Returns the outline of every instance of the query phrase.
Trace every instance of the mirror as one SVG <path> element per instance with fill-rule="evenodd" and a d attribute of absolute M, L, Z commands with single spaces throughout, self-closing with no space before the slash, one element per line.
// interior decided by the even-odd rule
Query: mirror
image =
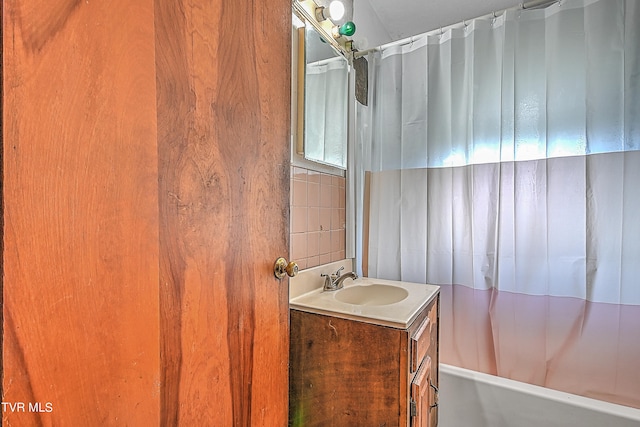
<path fill-rule="evenodd" d="M 348 86 L 349 64 L 345 57 L 336 51 L 311 25 L 307 24 L 305 28 L 304 45 L 304 132 L 304 157 L 309 160 L 345 169 L 347 160 L 348 108 Z"/>

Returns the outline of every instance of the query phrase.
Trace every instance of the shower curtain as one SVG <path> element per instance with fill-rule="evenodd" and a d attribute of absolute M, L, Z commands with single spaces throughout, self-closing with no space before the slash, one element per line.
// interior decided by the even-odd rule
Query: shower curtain
<path fill-rule="evenodd" d="M 565 0 L 541 10 L 515 11 L 463 23 L 456 28 L 415 37 L 407 44 L 386 46 L 368 55 L 371 88 L 369 107 L 357 105 L 356 177 L 359 194 L 356 255 L 361 272 L 368 276 L 442 285 L 441 357 L 443 362 L 565 391 L 640 408 L 640 120 L 640 0 Z"/>

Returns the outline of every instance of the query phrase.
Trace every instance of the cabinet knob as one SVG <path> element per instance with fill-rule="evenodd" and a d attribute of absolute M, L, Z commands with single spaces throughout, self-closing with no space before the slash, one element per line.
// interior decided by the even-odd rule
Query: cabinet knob
<path fill-rule="evenodd" d="M 299 268 L 296 262 L 287 262 L 286 258 L 281 257 L 275 261 L 274 268 L 274 274 L 276 278 L 280 280 L 280 279 L 284 278 L 285 274 L 290 277 L 294 277 L 298 274 Z"/>

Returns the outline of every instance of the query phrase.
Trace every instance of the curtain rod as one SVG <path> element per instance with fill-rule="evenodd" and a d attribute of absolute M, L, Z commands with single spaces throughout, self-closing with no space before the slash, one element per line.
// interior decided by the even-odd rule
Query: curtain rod
<path fill-rule="evenodd" d="M 354 58 L 356 58 L 364 56 L 371 52 L 383 50 L 390 47 L 412 43 L 416 38 L 425 36 L 434 35 L 466 24 L 467 20 L 449 25 L 417 35 L 412 36 L 399 40 L 390 42 L 377 47 L 372 48 L 361 51 L 357 51 L 353 52 Z M 507 11 L 543 8 L 551 5 L 555 3 L 559 3 L 562 0 L 530 0 L 532 1 L 525 2 L 513 7 L 507 8 L 497 12 L 493 12 L 482 16 L 470 19 L 483 19 L 500 16 Z"/>

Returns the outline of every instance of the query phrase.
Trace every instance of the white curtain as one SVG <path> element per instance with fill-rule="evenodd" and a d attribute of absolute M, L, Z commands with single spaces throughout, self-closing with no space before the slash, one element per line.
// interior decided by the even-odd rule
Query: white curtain
<path fill-rule="evenodd" d="M 565 0 L 542 10 L 508 11 L 496 18 L 478 19 L 446 32 L 417 36 L 408 44 L 387 47 L 369 55 L 371 88 L 369 107 L 358 106 L 356 151 L 362 204 L 359 208 L 357 259 L 368 276 L 445 285 L 458 285 L 491 295 L 486 310 L 494 310 L 498 291 L 536 296 L 571 297 L 589 303 L 640 305 L 640 43 L 640 0 Z M 550 360 L 572 352 L 567 349 L 580 339 L 581 330 L 588 322 L 584 303 L 576 315 L 557 327 L 553 337 L 540 338 L 544 349 L 541 364 L 518 379 L 541 377 L 544 386 Z M 489 343 L 475 347 L 490 348 L 494 373 L 514 377 L 504 332 L 514 326 L 497 323 L 504 313 L 487 312 Z M 619 322 L 607 332 L 618 333 L 624 326 L 627 336 L 640 343 L 640 326 L 640 310 L 632 328 Z M 625 392 L 622 401 L 640 406 L 640 389 Z M 640 344 L 625 342 L 623 347 L 640 361 Z M 539 322 L 548 331 L 554 331 L 554 324 L 542 311 Z M 444 301 L 443 310 L 452 309 L 457 303 Z M 520 329 L 526 338 L 532 325 Z M 639 374 L 631 374 L 638 384 Z"/>

